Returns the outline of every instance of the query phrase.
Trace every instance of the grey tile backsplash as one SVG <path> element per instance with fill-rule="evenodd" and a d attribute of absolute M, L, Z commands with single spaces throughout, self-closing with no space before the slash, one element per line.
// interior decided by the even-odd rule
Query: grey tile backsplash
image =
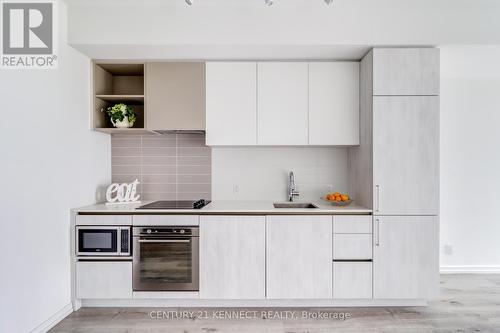
<path fill-rule="evenodd" d="M 180 200 L 211 199 L 211 149 L 205 145 L 205 134 L 134 135 L 120 135 L 114 134 L 111 139 L 112 155 L 112 181 L 120 183 L 125 182 L 131 182 L 138 178 L 140 182 L 138 190 L 141 195 L 141 200 Z"/>

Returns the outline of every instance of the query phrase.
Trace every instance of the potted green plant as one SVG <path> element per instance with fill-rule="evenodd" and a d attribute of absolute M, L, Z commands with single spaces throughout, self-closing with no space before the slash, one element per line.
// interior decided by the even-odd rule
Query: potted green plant
<path fill-rule="evenodd" d="M 109 115 L 111 122 L 115 128 L 129 128 L 133 126 L 137 118 L 137 115 L 133 109 L 133 108 L 123 103 L 119 103 L 107 108 L 105 112 Z M 104 109 L 101 109 L 101 112 L 104 112 Z"/>

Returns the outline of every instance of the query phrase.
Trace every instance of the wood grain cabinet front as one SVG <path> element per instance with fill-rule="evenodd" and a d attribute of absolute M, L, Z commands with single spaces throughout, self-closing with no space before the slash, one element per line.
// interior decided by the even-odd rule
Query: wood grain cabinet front
<path fill-rule="evenodd" d="M 265 216 L 200 216 L 200 299 L 265 299 Z"/>
<path fill-rule="evenodd" d="M 98 261 L 94 262 L 76 262 L 76 297 L 80 299 L 127 299 L 132 298 L 132 262 L 113 262 Z"/>
<path fill-rule="evenodd" d="M 132 225 L 132 215 L 76 215 L 76 225 L 100 226 L 104 226 L 108 225 L 113 226 L 121 226 Z"/>
<path fill-rule="evenodd" d="M 333 260 L 368 260 L 372 259 L 372 234 L 333 234 Z"/>
<path fill-rule="evenodd" d="M 372 234 L 372 216 L 368 215 L 337 215 L 333 217 L 333 234 Z"/>
<path fill-rule="evenodd" d="M 295 216 L 267 216 L 266 223 L 267 237 L 266 241 L 267 257 L 267 299 L 332 299 L 332 216 Z"/>
<path fill-rule="evenodd" d="M 436 297 L 438 293 L 439 271 L 439 244 L 438 221 L 437 216 L 375 216 L 374 221 L 374 256 L 373 260 L 374 288 L 374 298 L 381 299 L 430 299 Z"/>
<path fill-rule="evenodd" d="M 435 48 L 375 48 L 373 51 L 373 95 L 386 96 L 412 96 L 439 95 L 440 72 L 439 65 L 439 49 Z"/>
<path fill-rule="evenodd" d="M 372 262 L 334 262 L 333 267 L 333 299 L 368 299 L 372 298 Z"/>
<path fill-rule="evenodd" d="M 405 96 L 403 97 L 373 97 L 373 206 L 375 215 L 437 215 L 439 211 L 439 96 Z"/>

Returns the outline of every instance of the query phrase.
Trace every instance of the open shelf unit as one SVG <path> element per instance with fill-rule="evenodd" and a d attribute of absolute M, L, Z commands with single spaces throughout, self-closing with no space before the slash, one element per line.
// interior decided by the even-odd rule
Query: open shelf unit
<path fill-rule="evenodd" d="M 94 62 L 92 68 L 93 72 L 92 117 L 92 125 L 95 130 L 107 133 L 124 133 L 128 132 L 133 133 L 148 132 L 145 128 L 145 108 L 144 63 L 98 62 Z M 132 128 L 118 129 L 113 126 L 107 114 L 100 110 L 104 110 L 118 103 L 124 103 L 132 107 L 138 115 L 137 119 Z"/>
<path fill-rule="evenodd" d="M 95 97 L 102 100 L 106 102 L 114 103 L 125 102 L 135 102 L 135 103 L 139 102 L 143 103 L 144 101 L 144 95 L 95 95 Z"/>

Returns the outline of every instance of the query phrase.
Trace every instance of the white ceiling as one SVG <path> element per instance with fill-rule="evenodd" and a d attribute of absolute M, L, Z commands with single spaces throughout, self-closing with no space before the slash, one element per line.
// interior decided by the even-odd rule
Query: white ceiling
<path fill-rule="evenodd" d="M 496 0 L 334 0 L 333 6 L 327 6 L 323 0 L 275 0 L 275 4 L 269 7 L 264 5 L 264 0 L 195 0 L 194 6 L 187 6 L 183 0 L 66 0 L 68 7 L 69 43 L 93 58 L 178 59 L 358 59 L 372 46 L 435 46 L 453 44 L 500 44 L 500 1 Z"/>

